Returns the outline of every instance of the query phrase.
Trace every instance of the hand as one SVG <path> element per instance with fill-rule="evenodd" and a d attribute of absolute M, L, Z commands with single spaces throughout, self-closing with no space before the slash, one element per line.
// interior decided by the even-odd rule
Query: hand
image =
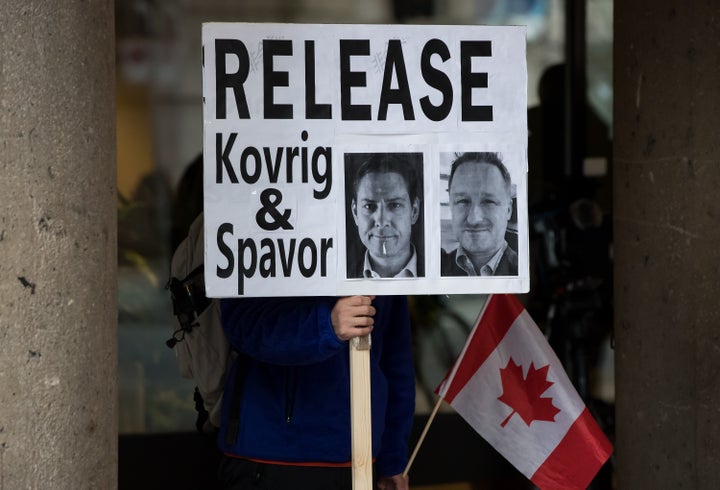
<path fill-rule="evenodd" d="M 336 303 L 331 312 L 331 322 L 336 335 L 341 340 L 345 341 L 355 337 L 367 335 L 372 331 L 374 322 L 373 316 L 377 312 L 371 303 L 375 296 L 351 296 L 340 298 Z"/>
<path fill-rule="evenodd" d="M 382 477 L 378 479 L 377 486 L 378 490 L 409 490 L 409 478 L 400 474 L 389 477 Z"/>

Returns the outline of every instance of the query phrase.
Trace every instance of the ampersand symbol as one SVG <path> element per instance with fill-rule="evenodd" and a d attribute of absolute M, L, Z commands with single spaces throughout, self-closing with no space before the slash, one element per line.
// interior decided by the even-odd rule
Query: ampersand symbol
<path fill-rule="evenodd" d="M 261 209 L 256 214 L 256 220 L 259 226 L 268 231 L 273 231 L 279 228 L 288 230 L 293 228 L 289 221 L 291 210 L 287 209 L 280 214 L 277 208 L 282 200 L 282 194 L 279 190 L 272 188 L 264 190 L 260 196 L 260 201 L 262 205 Z M 266 219 L 270 216 L 270 220 Z"/>

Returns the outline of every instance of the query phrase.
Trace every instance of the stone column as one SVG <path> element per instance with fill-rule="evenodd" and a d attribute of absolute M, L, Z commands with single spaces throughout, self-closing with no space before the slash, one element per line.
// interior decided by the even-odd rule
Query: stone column
<path fill-rule="evenodd" d="M 718 197 L 720 186 L 720 3 L 707 1 L 624 0 L 615 2 L 614 73 L 615 99 L 614 146 L 615 284 L 617 488 L 720 489 L 720 201 Z"/>
<path fill-rule="evenodd" d="M 0 7 L 0 489 L 111 489 L 117 487 L 117 349 L 116 222 L 114 3 L 110 1 L 3 0 Z"/>

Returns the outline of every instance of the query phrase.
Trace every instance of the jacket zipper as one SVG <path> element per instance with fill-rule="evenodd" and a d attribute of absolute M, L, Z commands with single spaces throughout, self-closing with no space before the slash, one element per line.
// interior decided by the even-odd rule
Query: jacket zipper
<path fill-rule="evenodd" d="M 285 396 L 286 400 L 285 411 L 285 420 L 287 424 L 290 424 L 292 420 L 296 394 L 297 382 L 295 368 L 289 368 L 286 370 L 285 383 Z"/>

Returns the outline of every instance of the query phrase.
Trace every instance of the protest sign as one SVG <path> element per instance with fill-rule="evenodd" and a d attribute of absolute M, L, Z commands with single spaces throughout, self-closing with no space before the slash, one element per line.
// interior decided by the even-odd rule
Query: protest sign
<path fill-rule="evenodd" d="M 520 293 L 529 289 L 525 27 L 382 25 L 340 25 L 213 23 L 203 25 L 205 272 L 209 297 L 375 294 L 431 294 Z M 480 268 L 476 257 L 489 254 L 492 276 L 468 276 L 466 271 Z M 484 173 L 461 164 L 449 192 L 452 161 L 483 161 Z"/>

